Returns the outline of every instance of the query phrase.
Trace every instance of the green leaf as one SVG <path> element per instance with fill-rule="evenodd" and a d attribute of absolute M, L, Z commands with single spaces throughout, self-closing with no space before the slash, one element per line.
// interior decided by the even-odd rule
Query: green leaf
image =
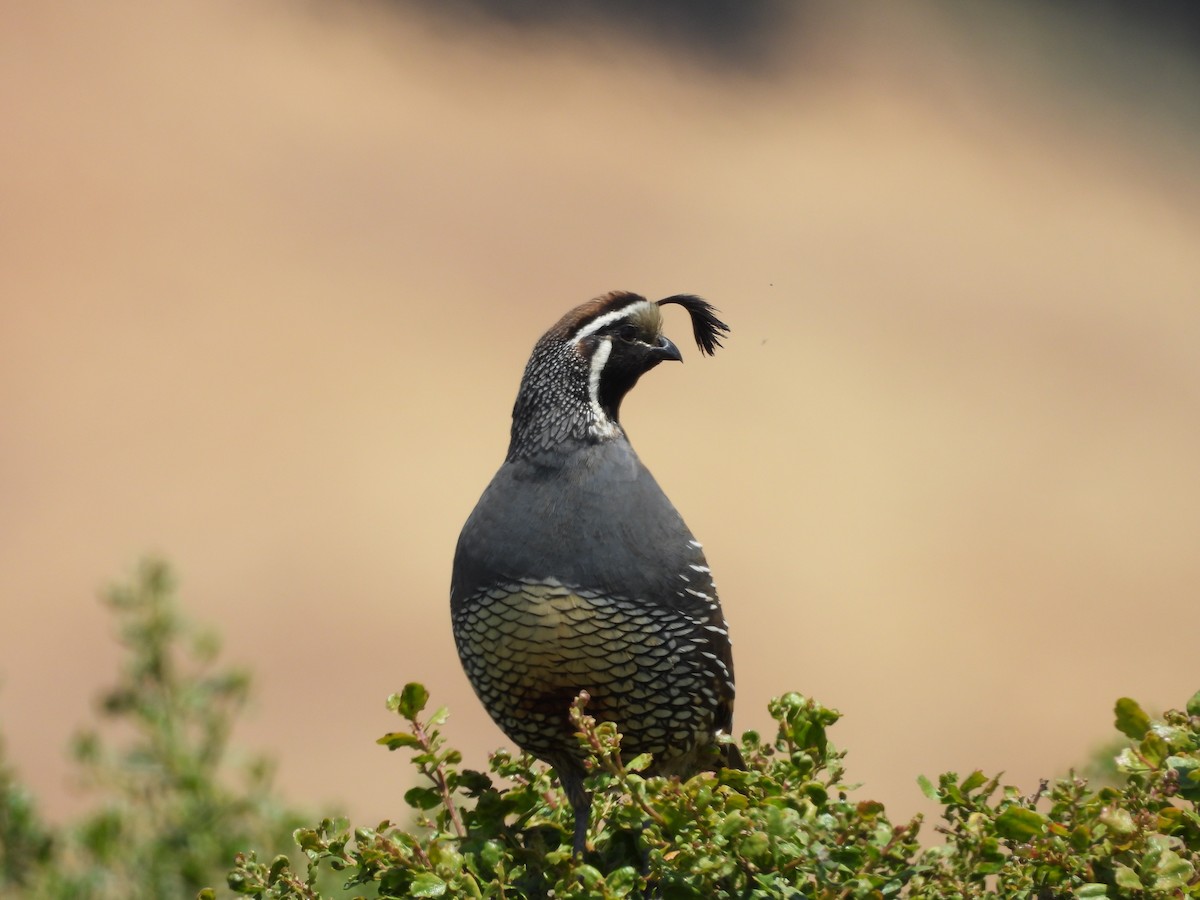
<path fill-rule="evenodd" d="M 960 786 L 963 792 L 967 793 L 983 785 L 988 781 L 986 777 L 980 770 L 976 770 L 962 782 Z"/>
<path fill-rule="evenodd" d="M 1129 810 L 1117 807 L 1111 807 L 1103 810 L 1097 818 L 1104 825 L 1115 835 L 1119 837 L 1126 837 L 1133 834 L 1137 829 Z"/>
<path fill-rule="evenodd" d="M 486 842 L 480 850 L 480 858 L 490 871 L 498 871 L 498 868 L 504 859 L 504 845 L 499 841 L 493 839 Z"/>
<path fill-rule="evenodd" d="M 1152 872 L 1154 879 L 1151 886 L 1152 890 L 1165 892 L 1177 890 L 1187 885 L 1191 880 L 1195 872 L 1194 866 L 1172 850 L 1166 849 L 1162 853 Z"/>
<path fill-rule="evenodd" d="M 738 854 L 751 860 L 755 860 L 766 855 L 770 848 L 770 836 L 760 831 L 748 833 L 738 844 Z"/>
<path fill-rule="evenodd" d="M 1200 758 L 1189 756 L 1172 755 L 1165 760 L 1166 765 L 1176 772 L 1178 779 L 1178 788 L 1181 796 L 1194 801 L 1200 801 Z"/>
<path fill-rule="evenodd" d="M 286 855 L 280 854 L 273 859 L 268 871 L 268 884 L 274 885 L 279 879 L 282 873 L 288 870 L 290 866 L 290 860 Z"/>
<path fill-rule="evenodd" d="M 299 828 L 293 834 L 293 838 L 298 846 L 303 850 L 307 852 L 319 852 L 324 848 L 320 837 L 316 830 L 311 828 Z"/>
<path fill-rule="evenodd" d="M 995 820 L 995 826 L 998 833 L 1004 838 L 1023 842 L 1041 834 L 1048 822 L 1047 818 L 1036 811 L 1014 805 L 1006 808 Z"/>
<path fill-rule="evenodd" d="M 624 765 L 627 772 L 641 772 L 646 770 L 652 763 L 653 759 L 651 754 L 645 753 L 634 756 Z"/>
<path fill-rule="evenodd" d="M 585 864 L 579 864 L 574 871 L 575 875 L 586 889 L 593 891 L 604 882 L 604 877 L 600 871 L 591 865 Z"/>
<path fill-rule="evenodd" d="M 424 709 L 429 698 L 429 694 L 425 687 L 419 683 L 411 682 L 406 684 L 396 701 L 396 705 L 392 707 L 407 719 L 413 719 Z M 388 706 L 391 707 L 392 701 L 390 697 Z"/>
<path fill-rule="evenodd" d="M 1075 897 L 1081 900 L 1093 900 L 1093 898 L 1108 898 L 1107 885 L 1100 883 L 1087 883 L 1079 886 L 1075 891 Z"/>
<path fill-rule="evenodd" d="M 1169 754 L 1170 750 L 1166 742 L 1156 733 L 1149 731 L 1140 745 L 1140 750 L 1143 757 L 1154 766 L 1158 767 Z"/>
<path fill-rule="evenodd" d="M 1200 717 L 1200 691 L 1198 691 L 1187 701 L 1186 710 L 1189 716 L 1193 716 Z"/>
<path fill-rule="evenodd" d="M 405 802 L 415 808 L 425 810 L 434 808 L 440 804 L 442 799 L 439 791 L 435 788 L 415 787 L 408 790 L 404 796 Z"/>
<path fill-rule="evenodd" d="M 1114 758 L 1114 763 L 1118 771 L 1124 774 L 1135 774 L 1149 772 L 1151 767 L 1130 747 L 1126 747 Z"/>
<path fill-rule="evenodd" d="M 389 750 L 393 750 L 403 747 L 420 747 L 420 741 L 416 736 L 405 732 L 391 732 L 377 739 L 376 743 L 387 746 Z"/>
<path fill-rule="evenodd" d="M 229 873 L 227 877 L 227 884 L 230 889 L 237 894 L 248 895 L 257 891 L 257 884 L 248 884 L 248 880 L 243 872 L 239 870 L 234 870 Z"/>
<path fill-rule="evenodd" d="M 824 807 L 828 801 L 828 792 L 824 785 L 816 781 L 810 781 L 801 786 L 801 791 L 818 807 Z"/>
<path fill-rule="evenodd" d="M 426 872 L 418 875 L 409 886 L 408 893 L 410 897 L 440 897 L 446 894 L 447 884 L 435 874 Z"/>
<path fill-rule="evenodd" d="M 637 871 L 631 866 L 624 866 L 610 873 L 606 878 L 605 885 L 609 890 L 618 896 L 625 896 L 631 893 L 637 887 L 639 880 Z"/>
<path fill-rule="evenodd" d="M 1141 740 L 1150 729 L 1150 718 L 1135 700 L 1125 697 L 1118 700 L 1114 706 L 1116 728 L 1128 737 L 1135 740 Z"/>
<path fill-rule="evenodd" d="M 927 777 L 923 775 L 917 776 L 917 782 L 923 794 L 928 798 L 936 801 L 939 797 L 938 790 Z"/>
<path fill-rule="evenodd" d="M 855 807 L 857 815 L 865 819 L 875 818 L 885 812 L 884 804 L 878 801 L 870 800 L 865 801 L 860 801 Z"/>
<path fill-rule="evenodd" d="M 1138 891 L 1142 890 L 1142 883 L 1137 873 L 1132 869 L 1127 866 L 1121 865 L 1117 865 L 1114 869 L 1114 878 L 1116 885 L 1124 890 Z"/>

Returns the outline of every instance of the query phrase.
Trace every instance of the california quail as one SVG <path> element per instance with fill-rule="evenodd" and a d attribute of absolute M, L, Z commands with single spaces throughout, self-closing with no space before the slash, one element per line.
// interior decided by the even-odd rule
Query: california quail
<path fill-rule="evenodd" d="M 664 360 L 682 360 L 678 348 L 661 333 L 661 305 L 679 304 L 689 311 L 698 348 L 711 356 L 728 330 L 704 299 L 680 294 L 653 303 L 631 292 L 611 292 L 572 309 L 536 343 L 515 402 L 508 455 L 465 524 L 457 544 L 450 590 L 454 637 L 466 675 L 492 718 L 519 747 L 553 766 L 574 810 L 574 853 L 584 850 L 591 805 L 568 707 L 581 690 L 590 693 L 589 714 L 619 726 L 623 752 L 654 754 L 651 774 L 686 775 L 721 764 L 741 765 L 735 746 L 714 739 L 732 728 L 734 678 L 729 633 L 701 546 L 633 450 L 617 417 L 621 401 L 641 376 Z"/>

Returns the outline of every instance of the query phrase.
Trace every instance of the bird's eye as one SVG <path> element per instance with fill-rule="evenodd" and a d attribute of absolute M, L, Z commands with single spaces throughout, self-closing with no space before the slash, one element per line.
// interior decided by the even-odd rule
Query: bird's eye
<path fill-rule="evenodd" d="M 623 324 L 618 330 L 618 335 L 624 342 L 633 342 L 638 336 L 638 330 L 636 326 L 632 324 Z"/>

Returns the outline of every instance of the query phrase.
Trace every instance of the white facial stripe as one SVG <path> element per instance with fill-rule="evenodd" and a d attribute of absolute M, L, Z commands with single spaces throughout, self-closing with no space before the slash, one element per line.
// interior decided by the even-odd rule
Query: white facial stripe
<path fill-rule="evenodd" d="M 599 389 L 602 372 L 612 350 L 612 340 L 601 340 L 592 355 L 589 376 L 589 399 L 597 424 L 603 427 L 608 421 L 599 401 Z"/>
<path fill-rule="evenodd" d="M 570 343 L 575 343 L 589 336 L 609 324 L 629 315 L 631 311 L 641 306 L 649 306 L 651 302 L 644 300 L 639 300 L 626 307 L 605 314 L 597 318 L 582 328 L 570 339 Z M 593 374 L 596 370 L 593 357 Z M 604 357 L 607 358 L 607 352 Z"/>

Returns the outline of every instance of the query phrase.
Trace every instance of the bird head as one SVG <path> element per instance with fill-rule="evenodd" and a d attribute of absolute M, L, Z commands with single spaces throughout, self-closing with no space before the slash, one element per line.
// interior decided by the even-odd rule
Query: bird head
<path fill-rule="evenodd" d="M 682 305 L 691 316 L 694 338 L 702 353 L 712 355 L 729 329 L 708 302 L 693 295 L 676 295 L 653 302 L 630 292 L 614 291 L 579 305 L 567 313 L 538 341 L 529 360 L 513 412 L 513 438 L 509 458 L 542 449 L 567 439 L 604 440 L 622 435 L 618 417 L 621 401 L 643 374 L 665 360 L 682 361 L 677 345 L 662 333 L 662 306 L 672 304 Z"/>

